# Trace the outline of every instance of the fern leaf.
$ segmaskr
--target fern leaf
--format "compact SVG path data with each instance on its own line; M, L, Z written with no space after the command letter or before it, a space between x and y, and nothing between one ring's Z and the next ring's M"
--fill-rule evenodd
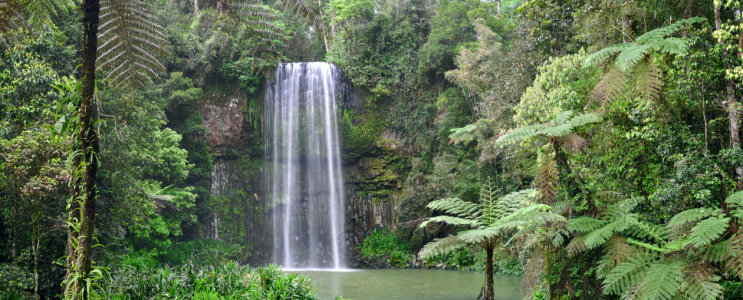
M742 219L743 219L743 191L739 191L731 195L726 199L725 203L732 209L731 214L737 218Z
M726 252L731 241L731 238L723 241L716 243L702 249L699 254L698 257L706 261L718 263L723 262L726 258Z
M674 232L680 232L685 225L695 223L705 218L719 215L719 210L711 208L696 208L683 211L679 213L672 217L667 225L668 229Z
M464 127L460 128L454 128L450 130L451 134L449 136L450 140L448 144L458 144L462 143L466 145L467 144L477 139L476 133L477 127L475 124L469 124Z
M647 243L629 238L628 237L627 241L629 244L633 244L634 245L639 246L648 250L659 252L664 254L669 252L672 251L666 248L662 248L656 245Z
M688 40L680 38L670 37L671 38L666 38L650 44L652 48L659 52L664 53L675 55L681 55L681 56L686 54L689 46Z
M448 253L454 250L464 247L467 244L458 237L454 235L450 235L442 239L438 239L425 245L424 246L419 253L420 258L425 258L440 254Z
M683 274L681 271L682 267L680 263L676 262L656 262L651 264L648 271L641 284L639 294L642 295L641 299L654 300L670 300L677 296L682 282Z
M659 40L676 33L686 27L696 23L702 23L706 22L706 19L702 17L691 17L693 18L684 19L676 22L668 26L663 27L649 31L642 35L637 38L636 42L641 44L658 41Z
M590 95L591 102L596 101L598 102L600 107L604 107L616 101L619 95L627 85L628 79L627 73L615 68L613 68L602 77L591 92ZM586 106L590 106L590 101Z
M698 248L708 245L713 241L719 238L727 229L729 224L730 218L726 217L717 216L715 217L711 217L700 222L692 228L690 238L694 246Z
M568 253L568 255L572 257L580 253L584 252L588 249L582 236L576 236L571 240L565 248Z
M518 128L509 133L505 134L501 136L495 141L495 145L507 145L517 143L522 141L525 139L533 137L537 135L539 131L545 128L545 126L540 124L536 124L534 125L526 126Z
M571 119L568 123L573 127L580 127L589 124L595 123L599 123L603 121L603 119L601 115L596 113L584 113L586 114L581 114Z
M449 216L437 216L431 218L425 222L420 225L421 228L426 227L428 223L433 222L441 222L446 223L451 225L468 226L476 227L479 226L479 222L473 220L455 217Z
M688 299L713 300L720 299L723 291L721 286L716 282L721 278L715 274L717 270L709 264L703 263L699 263L684 267L685 278L682 287L683 294Z
M470 219L471 220L477 220L477 213L480 207L477 203L468 202L457 198L447 198L433 201L429 203L427 207L433 210L438 210L457 217Z
M647 272L650 268L651 263L655 260L655 256L643 253L639 254L629 258L624 262L613 268L603 281L603 290L605 294L612 294L619 295L633 286L641 283Z
M650 62L648 63L641 63L635 69L636 86L637 86L639 92L645 99L653 101L658 101L662 92L664 83L662 79L662 72L655 63Z
M605 242L604 250L605 254L600 261L597 269L597 273L600 278L606 278L615 267L625 262L630 258L638 254L638 250L627 243L626 238L618 236L614 236Z
M147 11L145 3L138 0L102 0L101 7L99 34L100 44L98 50L99 69L110 72L103 80L117 86L134 86L141 87L148 83L152 83L151 78L158 78L157 72L164 72L165 68L154 55L164 55L163 45L168 44L160 26L150 21L151 17Z
M493 228L483 228L481 229L475 229L464 231L459 232L457 235L460 239L467 243L481 243L487 240L492 239L498 236L499 232Z
M551 138L564 136L572 132L572 128L574 128L569 124L561 124L556 126L545 128L543 129L538 132L540 134Z
M619 222L615 221L595 230L590 232L585 235L585 243L588 249L593 249L597 247L601 246L610 238L614 235L616 229Z
M730 239L724 256L727 261L726 264L726 270L733 274L737 275L741 279L743 279L743 234L738 233ZM739 232L742 228L739 228Z
M561 111L551 123L552 126L556 126L560 125L565 124L575 115L575 111L571 110L564 110L566 111Z
M587 57L584 63L584 67L589 68L597 65L603 62L614 55L623 51L635 45L632 43L622 43L624 44L619 44L607 47L592 54Z
M541 202L547 204L552 204L557 197L559 178L559 173L556 167L557 163L553 156L555 155L550 151L547 153L540 153L538 160L538 171L536 179L536 183L541 196Z
M586 148L587 146L587 141L582 137L574 133L570 133L557 139L564 147L572 152L577 153Z
M568 228L569 231L574 232L583 233L587 233L595 230L607 224L607 221L593 218L585 216L575 218L571 219Z
M616 67L622 71L627 72L634 68L641 60L645 58L646 54L649 53L652 48L650 45L635 45L635 46L627 48L618 55L615 63Z

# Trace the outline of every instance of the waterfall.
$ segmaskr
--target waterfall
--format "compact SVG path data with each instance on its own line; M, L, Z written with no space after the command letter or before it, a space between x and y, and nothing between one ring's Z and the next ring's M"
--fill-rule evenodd
M337 86L341 74L335 65L314 62L282 64L277 68L275 81L268 84L265 101L266 147L266 193L269 197L271 220L273 224L273 262L288 268L327 268L340 269L346 267L345 258L343 179L341 167L338 132L338 126L341 110Z

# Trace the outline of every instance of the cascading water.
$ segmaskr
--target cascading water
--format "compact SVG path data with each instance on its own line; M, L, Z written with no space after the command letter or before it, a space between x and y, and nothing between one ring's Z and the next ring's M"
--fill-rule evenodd
M283 64L277 68L275 81L269 84L266 94L265 105L267 182L266 193L270 198L273 227L273 262L288 268L327 268L340 269L345 267L343 186L338 135L338 122L340 110L337 90L340 73L335 65L314 62Z

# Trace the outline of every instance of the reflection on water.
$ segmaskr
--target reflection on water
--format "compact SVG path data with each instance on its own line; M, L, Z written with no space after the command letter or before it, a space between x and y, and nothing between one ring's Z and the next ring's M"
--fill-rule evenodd
M317 289L317 295L322 299L333 299L335 294L339 293L346 299L364 300L375 299L439 299L454 300L461 299L472 300L476 299L485 280L484 274L478 274L471 272L410 269L395 269L391 270L356 270L352 272L344 271L340 272L316 270L291 270L289 271L308 275ZM494 280L495 300L521 300L519 278L511 277L495 276Z

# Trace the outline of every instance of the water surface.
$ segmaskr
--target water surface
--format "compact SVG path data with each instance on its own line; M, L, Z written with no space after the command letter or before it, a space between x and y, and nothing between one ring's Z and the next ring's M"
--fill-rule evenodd
M290 272L302 273L309 276L317 289L317 295L322 299L334 299L334 295L338 293L342 295L344 299L367 300L374 299L411 299L472 300L476 299L485 280L484 274L477 274L473 272L409 269L375 270L328 271L322 270L295 270ZM520 279L513 277L495 276L494 280L495 300L520 300Z

